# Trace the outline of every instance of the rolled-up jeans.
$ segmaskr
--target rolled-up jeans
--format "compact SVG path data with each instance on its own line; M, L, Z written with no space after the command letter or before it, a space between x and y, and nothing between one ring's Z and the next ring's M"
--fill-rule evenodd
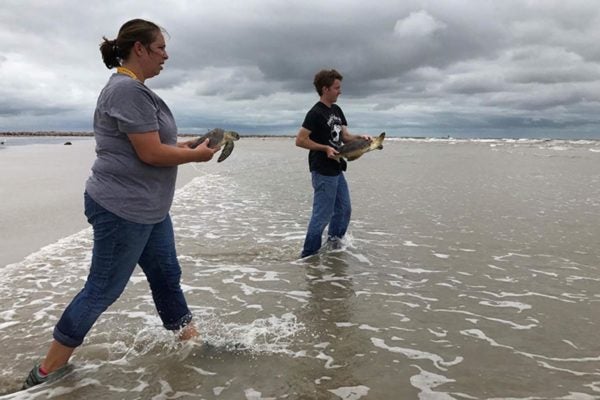
M181 269L176 256L173 227L169 216L157 224L141 224L128 221L115 215L102 207L85 192L85 213L89 223L93 226L94 238L91 266L88 277L83 289L75 296L64 312L54 329L53 338L67 347L78 347L97 319L123 292L137 264L141 267L148 280L156 308L165 328L169 330L181 329L191 321L192 317L180 286Z
M351 204L349 191L347 183L343 173L335 176L328 176L312 171L312 184L314 191L312 215L309 223L301 257L306 257L318 252L321 247L322 241L322 235L325 228L328 224L328 239L340 239L345 235L350 221L351 213Z

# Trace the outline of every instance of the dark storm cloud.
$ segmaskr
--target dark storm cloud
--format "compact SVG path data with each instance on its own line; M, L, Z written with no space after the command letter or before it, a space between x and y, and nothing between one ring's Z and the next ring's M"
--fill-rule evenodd
M170 57L162 74L148 82L171 106L182 130L196 131L216 125L235 125L241 131L261 133L295 133L307 108L318 99L311 82L315 72L322 68L337 68L344 76L341 102L352 126L373 133L383 127L405 135L412 131L440 137L449 133L485 137L485 129L494 134L518 128L521 134L543 135L544 129L564 130L575 136L578 128L588 137L600 123L597 113L600 89L600 10L594 2L542 0L532 1L380 1L372 5L357 1L305 2L260 1L172 1L152 3L107 1L92 9L74 1L58 1L47 4L31 0L5 3L0 13L0 42L3 46L0 67L4 82L0 94L6 100L0 113L0 126L5 126L11 115L27 112L19 104L30 108L29 116L46 107L70 118L76 112L89 117L98 92L109 73L101 62L97 46L102 36L115 37L119 26L130 17L143 17L161 24L168 32L167 48Z
M506 39L499 24L478 22L481 15L473 13L469 16L456 12L438 16L405 3L394 2L373 8L355 7L313 8L309 6L295 6L283 5L264 9L258 18L235 16L224 13L201 24L185 19L169 30L173 37L172 52L186 55L173 61L176 66L185 65L197 68L241 66L256 66L264 75L264 81L281 82L285 87L296 90L313 90L305 82L310 81L316 70L334 66L351 78L344 84L352 91L359 83L395 78L416 68L424 66L444 67L466 58L491 54ZM355 93L364 97L377 92L367 90ZM188 40L177 42L176 38L183 36ZM197 51L189 51L193 46Z

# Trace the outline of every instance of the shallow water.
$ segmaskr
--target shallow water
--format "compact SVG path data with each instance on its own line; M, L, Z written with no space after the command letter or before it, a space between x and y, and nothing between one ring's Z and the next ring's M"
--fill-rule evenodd
M196 166L197 177L177 192L172 211L183 274L184 291L206 343L181 345L160 326L144 276L138 269L122 297L101 318L74 357L75 370L60 381L2 398L187 399L494 399L600 399L599 288L600 143L552 141L420 141L386 140L383 148L349 164L348 176L354 208L349 234L341 250L328 250L307 260L297 261L310 211L311 191L305 151L294 147L292 139L241 139L227 161ZM0 284L0 342L2 346L0 388L5 393L17 390L32 364L43 355L60 312L84 283L90 257L91 229L85 229L4 268Z

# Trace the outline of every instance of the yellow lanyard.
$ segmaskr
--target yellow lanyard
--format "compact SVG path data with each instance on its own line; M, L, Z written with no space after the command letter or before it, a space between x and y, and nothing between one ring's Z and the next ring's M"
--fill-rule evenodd
M117 73L125 74L126 75L136 80L139 80L135 74L134 72L125 67L117 67Z

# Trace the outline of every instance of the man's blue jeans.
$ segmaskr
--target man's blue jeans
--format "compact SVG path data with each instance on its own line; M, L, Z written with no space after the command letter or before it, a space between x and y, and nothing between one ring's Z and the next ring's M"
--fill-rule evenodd
M328 239L342 238L345 234L349 224L351 215L351 204L349 191L347 183L343 173L336 176L326 176L313 171L312 174L312 184L314 192L312 216L308 228L302 252L300 257L305 257L317 253L321 247L322 241L322 235L325 228L328 224Z
M74 298L64 312L54 329L54 339L67 347L76 347L80 345L96 320L122 293L136 265L139 264L145 274L150 285L155 305L166 329L177 330L189 323L192 317L180 286L181 269L176 256L173 227L169 215L159 224L137 224L121 218L101 207L86 192L85 197L85 214L94 230L94 241L90 271L84 287Z

